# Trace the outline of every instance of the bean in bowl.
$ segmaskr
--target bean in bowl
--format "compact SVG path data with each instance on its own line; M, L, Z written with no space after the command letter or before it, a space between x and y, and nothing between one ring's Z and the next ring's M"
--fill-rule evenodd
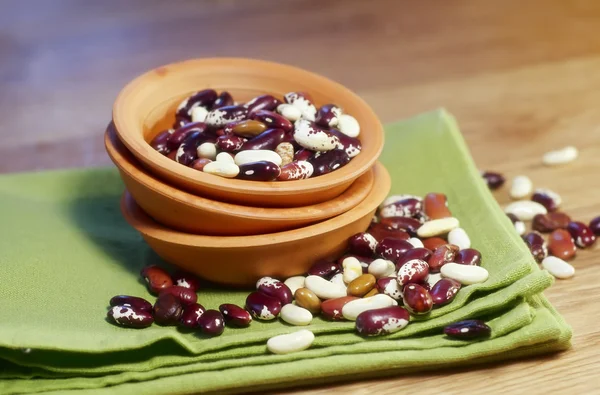
M286 93L281 100L271 95L263 95L256 97L244 104L236 104L229 93L208 89L195 93L183 100L176 111L173 128L159 133L150 143L155 150L181 164L206 173L228 178L235 178L253 181L288 181L312 178L332 172L346 165L350 160L361 152L360 126L354 117L343 113L343 109L334 104L326 104L317 109L308 93L300 92Z

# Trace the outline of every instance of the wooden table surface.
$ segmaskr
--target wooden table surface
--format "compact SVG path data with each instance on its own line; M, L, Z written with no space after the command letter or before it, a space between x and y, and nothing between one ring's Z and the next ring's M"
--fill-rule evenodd
M457 118L479 168L501 171L508 177L527 173L537 186L552 188L563 196L564 210L583 222L600 213L600 24L600 4L597 0L411 1L321 1L317 0L257 1L178 1L140 0L83 1L51 0L0 0L0 172L109 165L102 143L102 133L111 115L111 104L122 86L134 76L159 65L191 57L228 56L255 57L297 65L341 82L365 98L385 123L441 106L450 110ZM575 279L559 281L545 294L574 328L573 349L559 355L464 370L454 370L299 390L295 392L394 393L500 393L599 393L600 332L597 320L600 276L600 247L581 252L573 263L577 270ZM571 143L580 149L580 160L565 167L549 168L541 166L542 153ZM501 203L509 201L505 188L496 194Z

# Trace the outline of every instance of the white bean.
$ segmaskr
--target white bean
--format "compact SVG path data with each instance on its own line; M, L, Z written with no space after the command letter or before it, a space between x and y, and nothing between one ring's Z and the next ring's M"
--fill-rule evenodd
M290 288L292 294L294 294L297 289L305 287L305 277L303 276L294 276L285 280L284 284Z
M443 277L454 279L464 285L468 285L485 282L489 276L488 272L484 267L452 263L447 263L441 267L440 272Z
M349 257L344 259L342 263L343 271L343 279L346 285L363 274L362 270L362 266L360 262L357 258L353 257Z
M216 155L216 161L221 162L223 162L235 164L234 158L229 154L225 152L222 152Z
M217 153L216 145L213 143L207 142L200 144L197 148L197 154L199 158L204 158L209 159L214 161L216 159Z
M384 294L378 294L373 296L354 300L344 305L342 309L342 314L344 318L351 321L355 321L357 316L364 311L387 307L397 305L397 301L388 295Z
M239 168L236 164L218 161L214 161L204 165L203 172L210 174L216 175L227 178L233 178L237 176L239 172Z
M201 106L199 106L191 109L191 118L192 122L205 122L206 119L209 112L207 109Z
M544 206L536 202L532 201L522 201L514 202L508 205L504 209L505 213L509 213L515 215L519 220L524 221L528 221L532 219L535 215L540 214L546 214L547 210Z
M321 277L313 275L309 275L305 280L305 287L314 293L318 297L321 299L332 299L347 296L346 287L338 284L333 283Z
M448 243L458 246L460 250L470 248L471 244L470 238L466 232L463 228L455 228L448 233Z
M274 163L279 167L282 163L282 159L276 152L269 150L247 150L236 153L234 160L235 164L239 166L249 163L257 162L262 161L266 161Z
M414 237L407 240L407 241L412 244L414 248L424 248L424 244L423 243L419 238Z
M343 114L338 117L338 127L341 132L351 137L357 137L360 133L360 126L357 120L352 116L347 114Z
M280 104L277 108L277 112L283 116L285 118L292 122L294 122L301 118L302 114L302 112L299 108L295 106L290 104L284 103L285 104Z
M292 325L300 326L309 325L313 318L311 312L306 309L296 305L290 303L285 305L281 308L280 315L283 321Z
M444 218L427 221L417 229L417 234L419 237L424 238L436 236L448 233L451 230L459 227L459 220L453 217L447 217L449 218Z
M311 331L304 329L292 333L275 336L271 338L267 341L267 347L269 351L275 354L286 354L304 350L310 347L314 341L315 337Z
M574 276L575 272L574 267L565 261L557 257L553 256L548 256L542 260L542 267L545 269L555 277L561 279L566 279Z
M564 164L574 161L578 156L578 151L576 147L572 146L568 146L562 149L548 152L543 155L543 162L545 165L552 166Z
M531 194L533 186L532 182L527 176L521 175L513 178L509 194L511 198L516 199L521 199Z
M388 276L395 271L395 264L391 261L384 259L377 259L369 264L368 269L368 273L373 275L377 279Z

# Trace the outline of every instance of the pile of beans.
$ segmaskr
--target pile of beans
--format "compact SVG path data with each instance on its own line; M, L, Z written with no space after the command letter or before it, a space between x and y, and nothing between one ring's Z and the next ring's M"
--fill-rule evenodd
M206 310L197 301L198 280L188 274L180 272L173 277L157 266L146 267L142 272L151 293L159 296L154 305L140 298L128 296L117 296L111 299L111 309L108 313L109 320L121 326L137 328L147 327L154 322L160 325L177 325L213 335L222 334L225 324L238 327L249 326L253 318L263 321L281 320L293 326L308 326L317 314L327 320L336 321L341 320L354 321L357 333L364 336L376 336L397 332L409 324L410 316L426 316L434 309L451 303L462 287L487 281L488 271L481 267L482 254L472 247L469 236L449 210L446 196L439 193L428 193L424 198L410 195L393 196L385 200L366 232L356 234L349 239L347 252L337 260L318 260L305 275L291 277L283 281L269 277L258 279L255 291L248 295L244 307L225 303L216 310ZM314 340L314 334L308 329L270 338L266 346L272 353L283 354L308 348ZM455 323L443 329L446 336L463 339L472 339L489 336L492 330L482 321L468 320Z
M154 149L181 164L203 172L229 178L257 181L289 181L315 177L332 172L344 166L362 150L359 138L360 126L355 118L343 112L342 108L334 104L326 104L317 109L310 95L303 92L292 92L285 94L282 101L271 95L259 96L244 104L236 105L228 91L217 94L216 90L208 89L193 94L180 104L175 115L176 121L172 129L161 132L149 143Z
M545 269L557 278L563 279L572 277L575 273L575 268L567 262L575 258L577 250L591 247L596 241L596 237L600 235L600 216L593 219L588 224L578 221L573 221L569 215L560 211L562 200L559 194L551 190L542 188L534 189L531 179L524 175L513 177L509 192L510 197L515 200L504 209L517 231L522 237L535 259ZM545 165L552 166L567 164L576 159L578 154L575 147L564 147L566 148L546 153L541 160ZM505 183L505 179L501 174L494 172L483 172L482 175L490 189L495 190L500 188ZM531 222L531 231L527 232L526 220ZM542 234L548 234L547 239Z

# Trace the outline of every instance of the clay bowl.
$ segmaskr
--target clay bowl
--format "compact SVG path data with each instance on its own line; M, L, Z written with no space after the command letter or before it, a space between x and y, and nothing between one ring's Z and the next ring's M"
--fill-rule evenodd
M389 175L383 166L378 162L374 168L374 185L366 198L352 209L338 216L316 224L293 230L265 235L224 237L195 235L179 232L165 227L152 220L135 202L126 191L121 203L122 211L129 224L139 231L151 248L166 261L185 269L211 281L232 286L253 286L258 278L265 276L284 278L305 273L316 260L323 258L337 258L345 251L349 236L367 229L378 206L388 194L391 184Z
M113 128L110 124L105 134L105 147L111 159L118 168L127 189L143 210L157 222L166 226L183 232L210 235L256 235L298 228L342 214L359 204L369 193L373 185L373 172L369 171L360 177L345 191L339 196L329 201L309 206L294 208L258 208L225 203L203 198L175 188L149 174L135 159L117 138Z
M372 109L358 96L341 85L319 75L291 66L257 60L234 58L211 58L190 60L157 68L142 75L130 82L118 95L113 108L113 118L119 138L138 160L153 173L171 184L195 194L216 200L263 207L300 207L327 201L339 195L372 167L382 150L384 141L382 126ZM177 163L158 153L147 143L161 131L173 127L175 109L183 99L196 91L208 88L229 91L237 102L245 102L261 94L270 94L280 97L291 91L305 91L311 94L317 106L333 102L344 108L345 112L354 116L361 126L362 152L343 167L331 173L310 179L285 182L257 182L223 178L200 172Z

